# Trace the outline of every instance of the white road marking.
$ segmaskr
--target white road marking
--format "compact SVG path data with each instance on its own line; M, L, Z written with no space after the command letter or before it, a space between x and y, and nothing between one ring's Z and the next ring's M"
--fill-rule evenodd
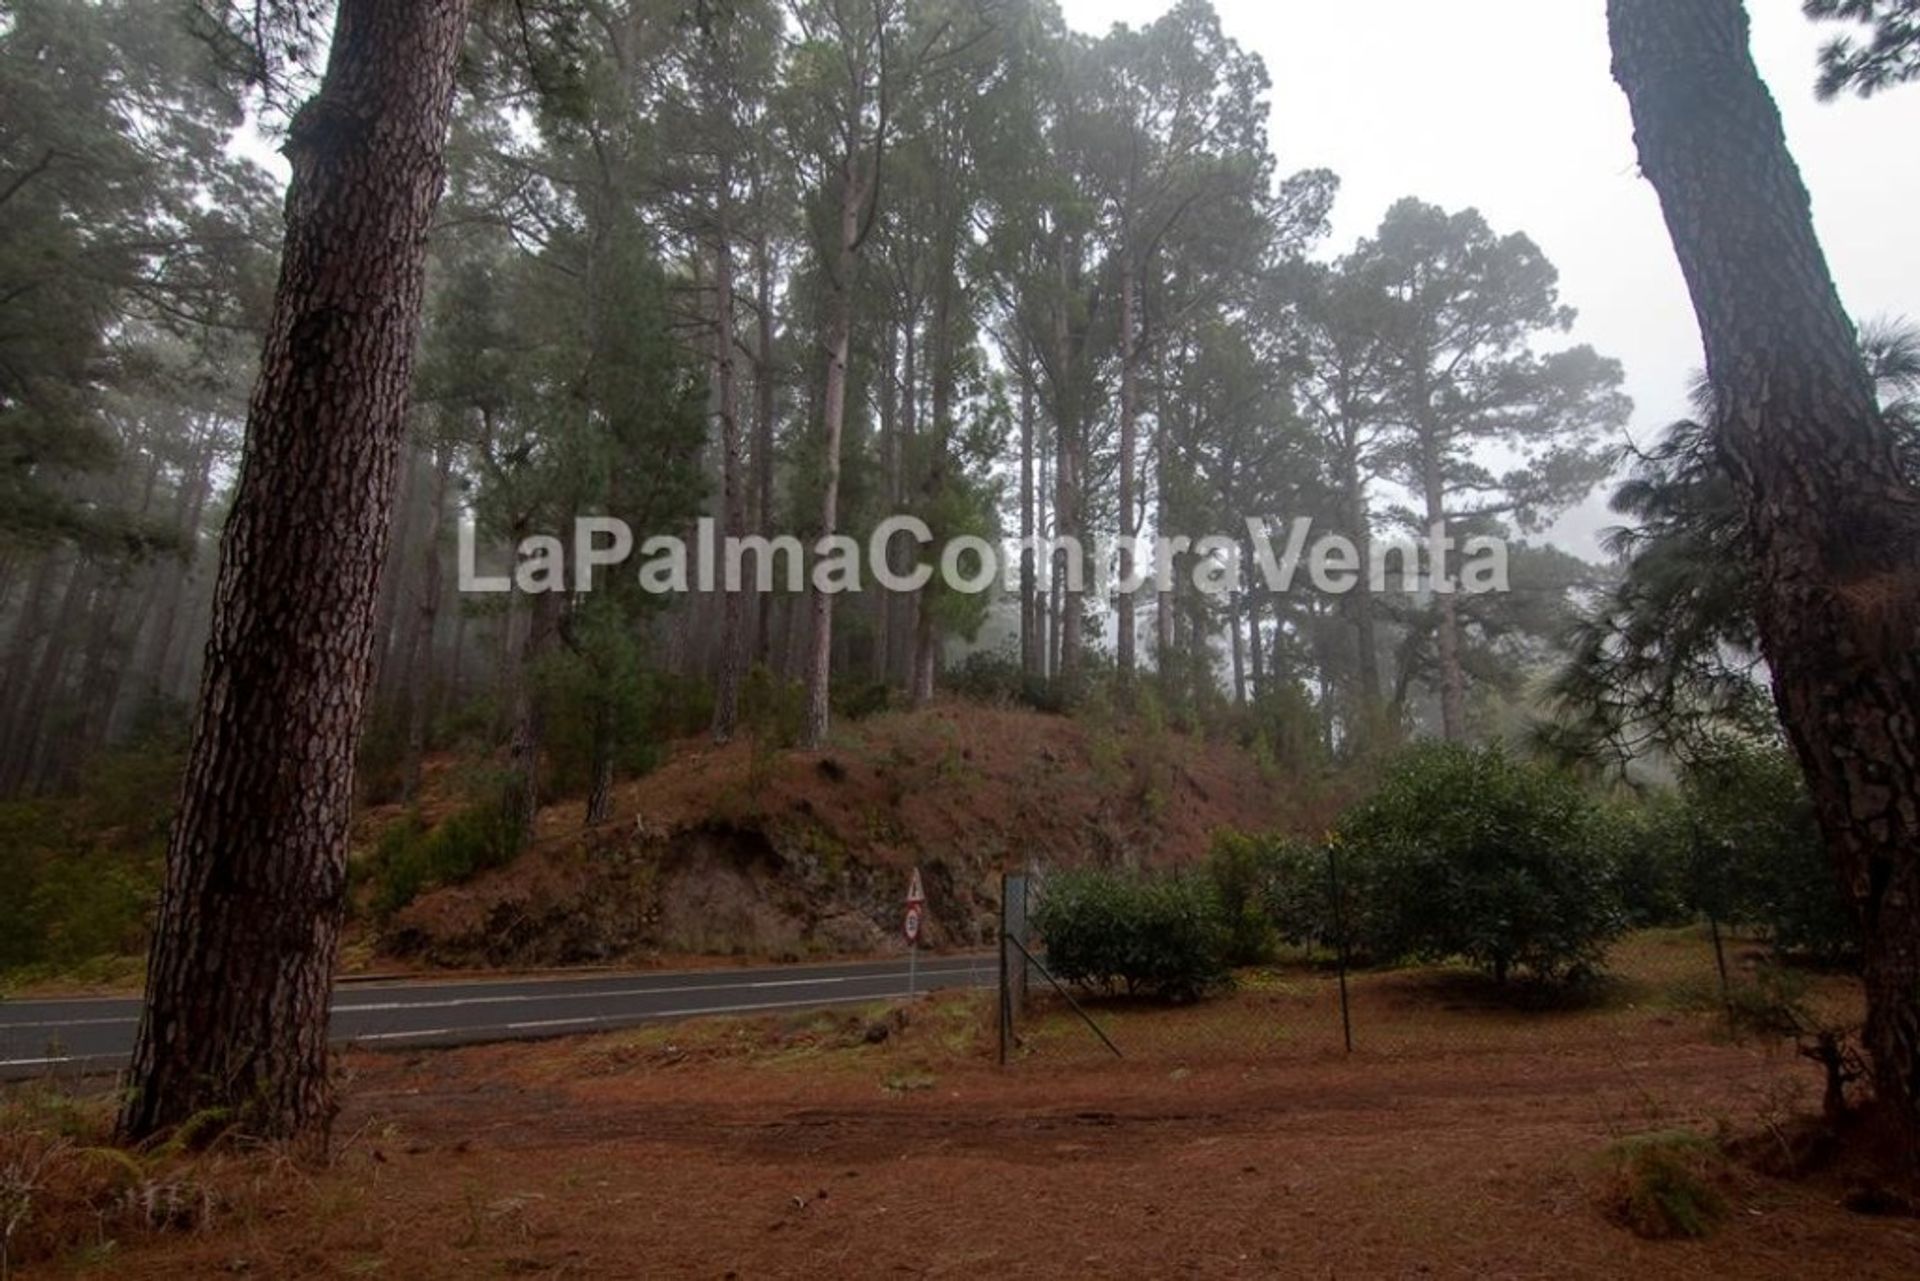
M370 1034L347 1038L349 1045L372 1041L392 1041L451 1036L485 1036L493 1034L547 1030L562 1027L621 1026L637 1021L686 1018L735 1013L747 1013L790 1008L817 1008L835 1004L862 1003L892 995L906 996L904 991L896 993L719 1006L666 1011L635 1012L628 1014L521 1022L483 1027L445 1028Z
M737 1004L517 1022L476 1027L452 1027L363 1034L343 1039L352 1044L461 1036L478 1037L575 1027L627 1026L634 1022L854 1003L907 995L906 991ZM610 999L689 992L766 990L832 984L897 982L906 976L895 974L872 974L803 979L759 980L743 983L689 985L580 993L544 993L420 1002L397 1002L333 1007L334 1014L402 1011L563 1000ZM0 1025L0 1033L29 1030L137 1024L137 1017L127 1017ZM0 1059L0 1068L35 1068L111 1059L112 1054ZM972 964L920 970L922 979L979 975L981 967Z
M895 982L906 976L898 974L873 974L801 979L764 980L736 983L698 984L571 993L514 994L412 1002L390 1002L333 1006L334 1014L461 1008L473 1006L607 999L612 1000L649 996L718 991L763 990L854 983ZM921 976L929 978L948 977L975 972L970 967L962 969L921 970Z

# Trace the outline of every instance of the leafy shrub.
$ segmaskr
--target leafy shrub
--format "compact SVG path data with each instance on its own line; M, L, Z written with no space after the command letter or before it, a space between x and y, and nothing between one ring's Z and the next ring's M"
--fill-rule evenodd
M1763 929L1777 948L1827 963L1840 963L1858 954L1858 930L1827 856L1799 765L1783 745L1727 740L1688 765L1681 784L1692 851L1690 892L1697 909L1730 923Z
M1331 949L1338 945L1325 847L1285 834L1252 835L1223 831L1215 836L1207 865L1231 935L1229 955L1235 965L1258 964L1270 959L1276 945L1302 949Z
M1267 845L1257 838L1224 831L1214 837L1205 869L1218 902L1227 934L1226 961L1235 967L1263 964L1272 958L1276 936L1266 905Z
M1227 978L1230 931L1213 888L1205 879L1108 871L1057 873L1049 879L1032 919L1045 945L1047 965L1062 980L1101 990L1175 1001L1194 1000Z
M1686 813L1678 797L1668 793L1644 799L1614 798L1600 804L1601 835L1608 847L1617 892L1626 924L1633 929L1671 927L1688 923L1696 917L1689 896L1689 852L1686 837Z
M831 697L834 716L845 721L856 722L884 713L890 709L893 699L893 690L885 682L838 680L832 686Z
M1503 981L1518 969L1550 983L1575 979L1598 967L1604 946L1625 926L1612 867L1595 806L1576 781L1551 769L1514 760L1499 749L1476 750L1455 745L1429 744L1411 748L1390 767L1380 790L1342 821L1343 873L1349 892L1349 923L1359 948L1378 958L1463 959Z
M162 874L167 831L176 801L182 760L179 738L153 738L96 760L87 770L76 794L0 803L0 970L25 969L70 973L92 961L140 954Z
M1053 715L1069 712L1071 700L1057 683L1028 675L1023 671L1018 652L1009 650L979 650L967 655L946 677L946 685L957 696L972 702L1018 706Z
M415 813L384 831L365 869L371 887L369 906L376 917L383 919L405 907L429 888L462 883L481 873L510 863L520 850L520 830L504 797L459 812L435 827L428 828Z
M661 744L677 711L668 705L672 695L667 678L643 668L638 646L627 636L608 637L604 615L581 625L595 628L591 646L577 651L561 647L542 657L535 676L545 725L543 744L546 784L554 794L581 794L591 788L604 734L610 761L616 776L637 777L651 772L663 759Z
M749 671L742 685L740 701L740 725L758 744L781 748L791 747L800 741L805 727L805 689L800 682L784 680L763 664L755 664Z

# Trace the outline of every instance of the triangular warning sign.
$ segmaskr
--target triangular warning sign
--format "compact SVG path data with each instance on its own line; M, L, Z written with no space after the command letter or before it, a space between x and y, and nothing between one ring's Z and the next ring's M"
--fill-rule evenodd
M912 873L906 901L909 904L924 904L926 900L921 874L917 866Z

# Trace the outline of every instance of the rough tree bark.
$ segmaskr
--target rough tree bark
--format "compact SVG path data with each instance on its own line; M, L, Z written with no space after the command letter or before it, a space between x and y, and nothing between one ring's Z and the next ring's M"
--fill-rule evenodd
M1904 478L1851 322L1838 297L1812 221L1810 199L1786 144L1781 117L1749 54L1749 20L1739 0L1609 0L1616 77L1631 103L1643 171L1658 192L1703 333L1721 451L1744 495L1759 573L1759 625L1778 709L1808 781L1833 862L1863 926L1868 1046L1878 1098L1916 1153L1920 1153L1920 642L1920 496Z
M357 733L369 680L376 609L420 316L427 237L443 182L443 159L468 0L341 0L322 88L294 119L286 149L293 168L281 278L248 422L248 448L223 540L215 611L182 803L175 820L121 1134L138 1140L213 1110L258 1135L323 1143L335 1109L327 1062L329 1001L347 880L346 856Z

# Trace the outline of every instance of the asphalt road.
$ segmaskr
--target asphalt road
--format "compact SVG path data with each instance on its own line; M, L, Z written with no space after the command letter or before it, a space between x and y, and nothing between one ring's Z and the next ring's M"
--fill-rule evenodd
M699 971L665 971L499 980L342 984L334 994L332 1034L338 1044L386 1048L436 1046L568 1035L704 1015L816 1008L906 996L909 964L904 960ZM73 1071L113 1071L129 1057L140 1007L134 999L0 1000L0 1079ZM916 991L989 986L996 980L993 956L922 957L917 968Z

